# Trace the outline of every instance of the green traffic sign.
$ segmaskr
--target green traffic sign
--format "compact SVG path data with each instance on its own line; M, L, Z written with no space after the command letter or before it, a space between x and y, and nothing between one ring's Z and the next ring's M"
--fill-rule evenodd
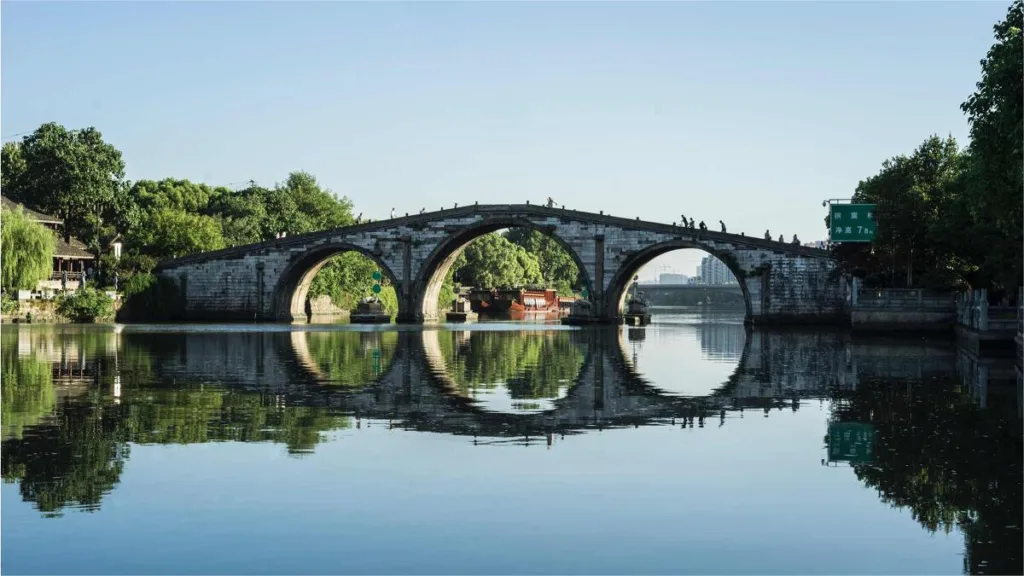
M372 287L372 291L376 294L380 294L382 287L378 284L374 284Z
M372 279L376 281L377 281L381 280L381 275L380 271L374 271L372 274Z
M875 238L877 225L875 214L876 204L831 204L830 217L830 241L835 242L871 242Z
M581 297L585 299L586 298L588 297L589 293L587 289L585 287L581 292Z
M834 422L829 425L828 436L828 453L830 461L845 461L851 463L867 463L872 461L874 445L874 427L869 424L853 422Z

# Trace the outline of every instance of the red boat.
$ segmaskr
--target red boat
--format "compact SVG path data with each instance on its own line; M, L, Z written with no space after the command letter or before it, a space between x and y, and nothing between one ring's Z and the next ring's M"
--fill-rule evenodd
M493 314L508 314L514 318L540 314L545 315L551 314L557 317L560 311L560 300L556 290L550 289L524 288L513 288L509 289L473 290L469 293L469 298L473 311L480 313Z

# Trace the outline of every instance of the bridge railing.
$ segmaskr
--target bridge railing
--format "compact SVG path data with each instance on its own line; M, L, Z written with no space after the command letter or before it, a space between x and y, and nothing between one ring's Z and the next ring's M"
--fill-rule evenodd
M874 289L864 288L857 286L852 299L852 308L857 309L914 311L947 311L952 312L955 308L956 302L952 293L940 291L917 289Z
M957 295L957 321L958 325L977 331L992 331L1007 332L1020 331L1022 322L1020 306L991 306L988 301L988 289L980 289L961 293Z

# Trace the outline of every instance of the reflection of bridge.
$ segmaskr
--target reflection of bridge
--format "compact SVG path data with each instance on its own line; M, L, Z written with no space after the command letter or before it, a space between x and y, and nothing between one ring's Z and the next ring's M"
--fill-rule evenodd
M858 377L917 377L935 370L949 374L953 366L953 352L943 353L942 359L901 363L887 346L857 347L838 334L814 332L781 333L747 330L736 370L713 394L703 397L683 397L667 394L636 371L628 357L625 330L603 329L562 332L583 352L584 362L565 397L555 400L550 410L534 413L500 413L486 410L454 385L437 339L451 334L442 330L408 330L399 332L391 361L377 380L358 389L327 385L321 362L309 351L307 331L256 333L191 333L175 335L183 349L159 361L159 372L167 379L216 381L272 394L288 405L324 406L363 417L388 420L410 429L482 436L518 436L645 424L716 414L723 410L781 407L804 398L825 396L829 387L854 388ZM707 344L716 347L738 343L732 331L726 339L713 338Z

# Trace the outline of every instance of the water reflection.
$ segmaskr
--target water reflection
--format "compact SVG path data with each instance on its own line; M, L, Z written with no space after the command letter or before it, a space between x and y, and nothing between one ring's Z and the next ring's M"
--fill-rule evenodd
M965 542L964 570L974 573L1020 573L1021 493L1020 377L1010 361L978 359L944 342L853 340L843 333L750 331L740 323L679 322L640 328L579 330L498 328L403 330L213 330L22 326L2 331L3 407L3 478L44 515L59 515L67 508L97 510L107 494L116 489L139 446L220 442L272 442L292 457L308 454L341 431L356 433L366 425L461 436L476 444L513 443L558 449L566 437L616 428L663 425L693 434L695 440L738 419L796 412L808 404L828 406L820 452L805 458L838 467L834 473L851 474L895 508L907 509L927 531L963 531Z

